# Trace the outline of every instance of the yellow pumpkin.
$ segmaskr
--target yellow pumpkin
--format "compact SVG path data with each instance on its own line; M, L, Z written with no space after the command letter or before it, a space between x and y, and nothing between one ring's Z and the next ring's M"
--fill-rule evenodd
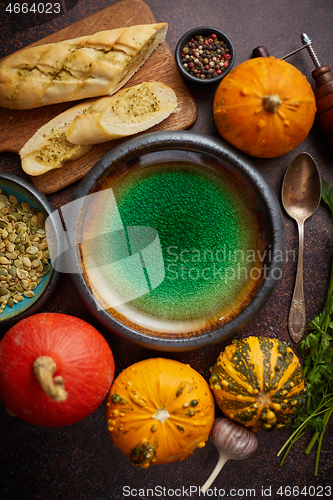
M307 391L305 385L302 365L292 349L284 342L274 339L251 336L240 341L235 340L222 351L211 371L210 386L213 392L216 402L225 415L241 424L250 427L255 431L261 429L265 430L282 429L290 422L291 417L305 401Z
M316 108L315 98L311 85L303 74L292 65L281 59L271 57L260 57L248 60L235 67L220 83L215 94L213 105L213 113L215 124L222 138L240 150L254 157L272 158L288 153L300 144L307 136L311 129L315 118Z
M210 433L214 420L215 402L207 382L199 373L188 365L177 361L163 358L153 358L138 362L123 370L114 381L107 399L107 424L114 445L118 447L131 461L132 465L138 465L145 470L152 464L159 464L182 460L193 453L195 449L203 447Z

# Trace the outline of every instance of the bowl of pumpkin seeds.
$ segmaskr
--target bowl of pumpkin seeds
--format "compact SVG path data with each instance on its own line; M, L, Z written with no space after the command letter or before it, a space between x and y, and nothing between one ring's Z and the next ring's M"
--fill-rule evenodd
M45 221L54 210L52 206L44 195L31 184L15 175L0 171L0 327L6 326L40 310L47 301L55 286L59 274L53 268L50 258L45 225ZM57 228L52 228L56 235Z

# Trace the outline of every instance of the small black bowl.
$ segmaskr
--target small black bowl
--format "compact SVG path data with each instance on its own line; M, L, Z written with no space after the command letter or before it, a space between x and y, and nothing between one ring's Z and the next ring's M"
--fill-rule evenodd
M217 29L209 27L199 27L191 30L184 35L179 41L176 47L175 55L176 62L181 73L187 80L197 83L207 84L211 84L219 82L227 75L232 68L235 60L235 50L230 38L221 31ZM228 60L228 66L222 69L222 72L216 76L203 78L196 76L188 71L184 66L182 54L184 48L192 38L200 35L204 38L211 37L212 33L216 35L218 40L227 46L230 57Z

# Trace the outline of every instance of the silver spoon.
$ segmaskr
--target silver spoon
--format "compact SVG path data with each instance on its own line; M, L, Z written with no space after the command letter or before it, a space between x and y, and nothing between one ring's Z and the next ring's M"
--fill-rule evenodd
M300 341L304 333L306 324L306 316L304 300L303 281L303 257L304 235L304 221L314 214L317 209L321 199L321 181L318 169L312 157L306 153L301 153L291 163L285 174L282 187L282 201L284 208L290 217L296 220L298 226L299 240L299 246L297 270L295 286L288 321L288 328L291 337L296 343Z

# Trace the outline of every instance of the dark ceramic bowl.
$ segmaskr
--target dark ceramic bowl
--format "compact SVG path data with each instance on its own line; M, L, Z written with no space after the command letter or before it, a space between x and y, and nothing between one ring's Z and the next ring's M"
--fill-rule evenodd
M176 47L175 54L175 59L181 73L186 79L195 83L199 83L206 85L220 82L229 72L233 67L235 60L235 49L229 37L220 30L213 28L204 26L193 29L186 33L179 41ZM184 67L183 55L183 50L191 40L200 35L204 38L210 37L213 33L217 35L217 39L224 44L228 50L227 54L231 55L229 60L228 58L228 66L220 69L222 69L222 73L218 74L213 77L209 77L206 73L205 78L201 78L201 75L197 76L189 72L188 68ZM204 58L205 54L200 54L199 57ZM191 57L192 53L188 53L189 57ZM200 70L205 69L203 65ZM205 50L205 45L203 45L203 50ZM198 67L195 63L195 68L199 68Z
M81 183L76 193L76 208L73 212L71 232L76 243L70 256L73 280L87 308L104 326L124 338L149 348L167 351L186 351L219 342L233 335L257 314L267 301L280 277L284 254L284 228L279 205L271 188L257 168L237 151L221 141L207 136L186 131L172 131L145 134L132 139L115 148L98 161Z
M37 313L44 305L48 300L56 285L58 274L54 269L50 260L50 269L48 273L43 276L41 281L34 290L34 297L30 298L26 297L20 302L15 303L13 307L6 306L4 310L0 315L0 328L6 328L27 316ZM17 176L4 172L0 172L0 187L8 196L12 194L17 198L19 203L25 202L29 203L30 207L36 209L44 214L46 219L54 210L52 206L43 194L31 184L22 179ZM60 253L57 249L61 239L58 226L52 222L51 231L52 229L52 238L55 252ZM4 268L9 266L0 266Z

